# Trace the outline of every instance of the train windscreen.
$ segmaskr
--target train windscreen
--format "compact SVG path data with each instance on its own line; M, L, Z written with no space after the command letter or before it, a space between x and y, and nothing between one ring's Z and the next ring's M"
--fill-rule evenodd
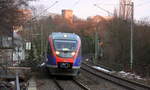
M77 46L77 41L75 40L54 40L54 45L56 50L61 51L72 51L76 50Z

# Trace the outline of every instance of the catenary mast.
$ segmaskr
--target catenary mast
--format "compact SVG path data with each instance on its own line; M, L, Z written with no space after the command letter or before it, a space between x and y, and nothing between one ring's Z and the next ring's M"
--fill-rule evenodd
M131 15L132 11L131 9L132 9L130 5L131 5L132 1L133 0L120 0L119 14L120 17L125 20L130 19L131 19Z

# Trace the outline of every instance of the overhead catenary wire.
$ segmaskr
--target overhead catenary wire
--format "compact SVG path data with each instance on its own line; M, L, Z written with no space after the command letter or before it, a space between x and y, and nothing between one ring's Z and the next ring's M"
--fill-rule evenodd
M135 7L137 8L143 6L143 5L147 5L150 4L150 1L146 1L142 3L140 3L134 6ZM100 3L96 3L99 4L110 6L119 5L125 5L123 4L114 4L104 3L106 4L102 3L104 4Z
M57 1L56 1L51 5L49 5L51 6L45 9L37 15L33 17L29 20L26 22L24 23L29 23L27 22L32 21L38 17L39 17L49 9L51 8L59 2Z
M49 9L53 7L57 2L58 4L58 1L55 1L51 6L45 9L41 12L39 13L40 14L34 17L32 18L34 18L38 17L44 13Z
M93 5L100 9L108 13L108 15L113 15L113 13L101 7L96 4Z
M96 4L93 4L93 6L94 6L102 10L103 10L103 11L108 13L108 15L112 15L114 14L109 11L103 8ZM89 1L93 3L93 0L89 0Z
M140 7L147 4L150 4L150 1L146 1L142 3L136 5L135 7Z
M73 8L79 4L80 0L76 1L72 7Z

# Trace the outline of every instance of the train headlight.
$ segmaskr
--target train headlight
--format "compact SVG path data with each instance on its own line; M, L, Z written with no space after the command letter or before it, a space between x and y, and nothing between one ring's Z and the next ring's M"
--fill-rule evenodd
M75 52L72 52L71 55L74 56L75 54Z
M58 55L61 53L58 51L55 52L57 56Z
M64 37L67 38L67 35L65 33Z

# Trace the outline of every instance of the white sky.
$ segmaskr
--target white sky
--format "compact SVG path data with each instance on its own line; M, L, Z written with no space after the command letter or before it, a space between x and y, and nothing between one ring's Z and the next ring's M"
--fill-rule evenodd
M74 15L80 18L82 18L86 19L87 17L97 15L108 16L108 13L94 6L94 4L96 4L101 7L109 11L109 12L113 12L114 10L114 8L119 8L119 0L37 0L36 2L32 2L31 5L33 5L37 7L39 12L38 13L42 12L41 11L46 9L47 8L48 8L57 1L59 2L57 3L46 12L50 13L48 12L52 13L56 13L61 14L61 10L64 9L69 9L73 10ZM135 19L139 19L147 17L150 18L150 0L134 0L135 8L134 13Z

